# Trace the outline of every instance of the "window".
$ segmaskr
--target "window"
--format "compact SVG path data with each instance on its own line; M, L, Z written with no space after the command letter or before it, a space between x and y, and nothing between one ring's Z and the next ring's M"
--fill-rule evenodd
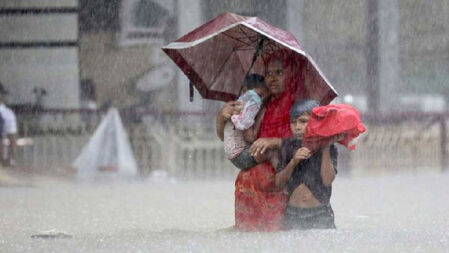
M163 44L164 40L165 34L170 26L171 21L174 14L174 7L175 3L174 0L122 0L120 12L120 30L118 36L118 44L121 46L126 46L149 43L158 44Z

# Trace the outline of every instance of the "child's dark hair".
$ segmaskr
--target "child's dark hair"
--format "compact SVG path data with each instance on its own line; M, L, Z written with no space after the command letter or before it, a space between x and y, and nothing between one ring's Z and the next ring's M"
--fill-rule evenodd
M303 99L299 100L296 100L291 107L290 112L290 119L293 120L305 113L311 114L313 108L318 107L319 105L318 101L317 101L313 99Z
M256 74L248 74L245 78L242 86L247 88L249 91L249 89L260 88L265 87L265 83L264 78L262 75Z

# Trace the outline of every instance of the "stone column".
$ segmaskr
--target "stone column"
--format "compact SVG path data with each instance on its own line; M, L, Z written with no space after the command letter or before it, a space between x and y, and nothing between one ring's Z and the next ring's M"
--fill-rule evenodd
M366 89L368 106L369 110L376 112L380 110L379 107L379 101L380 97L379 92L380 89L378 80L379 72L379 46L378 9L378 0L367 0L366 15L365 14L366 24L366 48L365 52L366 64L366 82L367 86Z
M399 96L400 79L399 44L399 9L397 0L368 0L367 5L367 61L367 87L368 105L371 110L376 111L385 111L390 110L395 107L395 102Z
M400 95L399 87L401 87L400 72L399 49L399 20L400 16L399 9L399 0L379 0L379 10L378 14L379 22L379 69L380 99L380 111L388 111L397 106L396 102Z
M178 0L177 12L178 22L178 37L179 37L191 31L201 25L202 21L201 0ZM189 80L182 71L178 70L177 79L177 100L178 110L185 111L191 111L193 112L202 110L202 99L200 94L195 89L194 96L194 101L192 102L189 101Z
M287 12L287 30L293 33L300 43L301 47L302 46L301 42L303 42L303 23L302 19L303 15L303 1L305 0L287 0L287 6L286 4Z

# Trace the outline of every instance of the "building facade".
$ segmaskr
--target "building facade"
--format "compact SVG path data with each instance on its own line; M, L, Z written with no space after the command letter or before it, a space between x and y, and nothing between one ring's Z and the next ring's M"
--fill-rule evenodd
M15 105L41 103L44 107L73 108L79 107L79 75L78 34L78 0L1 0L0 5L0 81L5 85L9 92L7 103ZM46 95L41 95L44 89Z
M183 110L190 111L216 111L220 103L212 101L203 101L196 92L194 103L189 101L188 80L161 51L160 47L186 33L219 14L228 11L246 15L255 15L296 35L305 51L311 55L341 95L368 96L380 97L381 103L390 106L402 94L436 93L449 98L449 29L448 25L449 2L442 0L421 1L417 0L351 0L343 1L317 0L313 1L295 0L230 0L226 1L202 0L4 0L0 2L0 80L10 91L10 104L25 104L35 102L34 87L43 87L48 91L43 104L48 107L78 107L86 94L83 83L90 83L94 91L97 105L111 104L121 107L143 106L150 109L165 111Z

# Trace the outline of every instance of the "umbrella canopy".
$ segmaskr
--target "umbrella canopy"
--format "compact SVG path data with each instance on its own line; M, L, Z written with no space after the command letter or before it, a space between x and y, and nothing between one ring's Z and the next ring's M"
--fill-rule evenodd
M303 83L305 89L299 89L308 94L296 94L300 97L314 98L322 104L327 104L338 95L335 90L315 63L312 58L303 51L295 37L290 33L273 26L256 17L247 17L227 12L215 18L175 41L161 48L178 66L186 75L199 92L203 98L224 101L236 100L243 81L249 71L256 73L263 74L267 58L277 50L287 50L294 61L300 62L297 68L293 70L294 74L304 75L305 79Z

